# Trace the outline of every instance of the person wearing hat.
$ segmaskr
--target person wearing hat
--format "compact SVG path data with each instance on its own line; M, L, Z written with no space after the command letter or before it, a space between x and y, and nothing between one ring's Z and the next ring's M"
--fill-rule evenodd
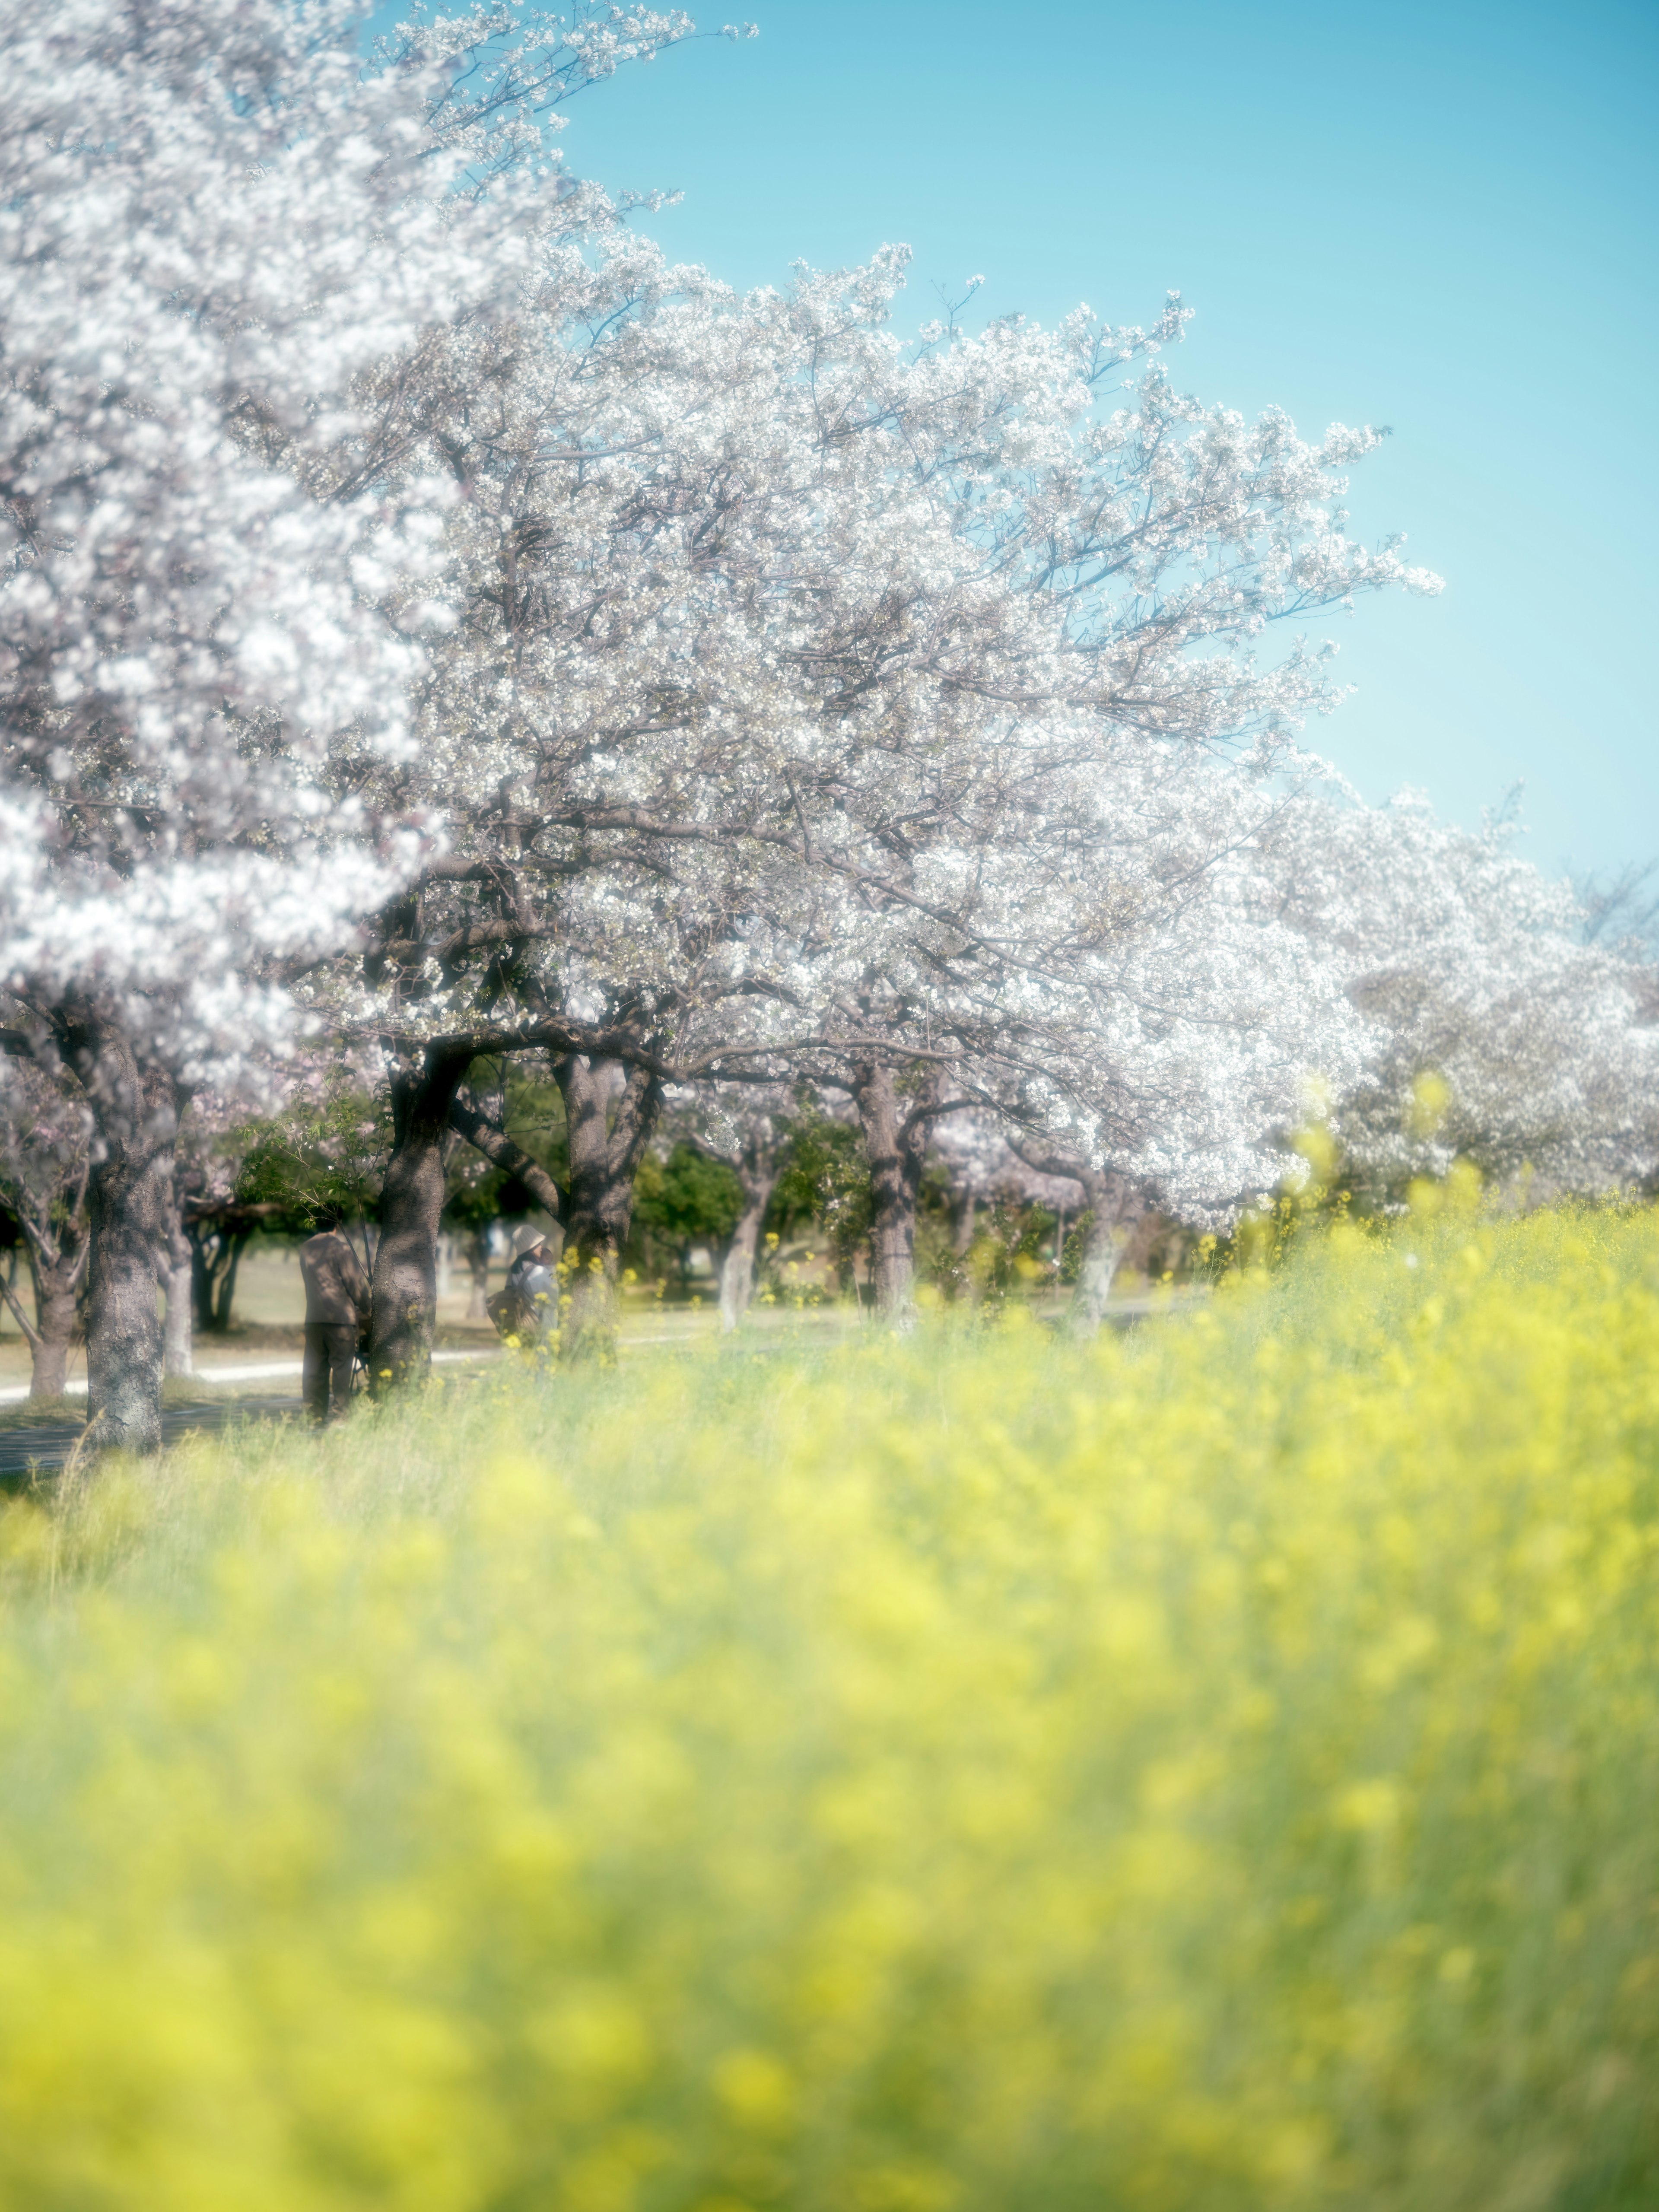
M557 1287L550 1248L544 1232L526 1223L515 1231L511 1243L514 1256L507 1278L507 1309L514 1313L516 1333L539 1335L556 1316Z

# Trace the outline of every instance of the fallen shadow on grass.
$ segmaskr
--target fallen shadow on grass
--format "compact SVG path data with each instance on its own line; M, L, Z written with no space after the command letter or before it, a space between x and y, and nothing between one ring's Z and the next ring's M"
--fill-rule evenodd
M84 1401L59 1401L9 1409L0 1419L0 1494L14 1494L59 1471L82 1436L86 1425ZM162 1419L163 1446L175 1444L194 1431L216 1432L239 1421L298 1417L302 1401L297 1394L197 1401L164 1405Z

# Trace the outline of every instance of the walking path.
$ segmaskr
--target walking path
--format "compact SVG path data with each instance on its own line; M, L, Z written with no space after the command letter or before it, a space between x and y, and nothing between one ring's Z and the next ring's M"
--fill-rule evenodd
M187 1379L193 1383L224 1384L302 1374L302 1362L297 1358L258 1363L195 1367ZM495 1348L477 1351L436 1352L432 1354L433 1364L467 1362L499 1358L500 1353ZM0 1388L0 1404L21 1403L28 1400L28 1386ZM66 1383L65 1395L85 1396L88 1389L85 1377Z

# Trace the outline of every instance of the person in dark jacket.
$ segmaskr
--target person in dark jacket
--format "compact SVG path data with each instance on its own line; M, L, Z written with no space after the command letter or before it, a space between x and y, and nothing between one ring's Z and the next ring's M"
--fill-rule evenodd
M340 1417L349 1404L354 1359L370 1312L370 1287L351 1245L339 1229L340 1216L336 1212L325 1216L320 1229L300 1248L300 1264L307 1293L301 1393L308 1414L319 1423Z

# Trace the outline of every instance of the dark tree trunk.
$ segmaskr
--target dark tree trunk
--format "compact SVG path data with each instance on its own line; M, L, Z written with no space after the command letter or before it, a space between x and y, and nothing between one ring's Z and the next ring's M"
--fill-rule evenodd
M894 1071L889 1066L869 1061L853 1069L852 1097L860 1115L871 1173L872 1197L872 1267L877 1313L891 1327L904 1332L915 1326L915 1241L917 1206L931 1106L927 1098L907 1115L897 1095Z
M213 1329L215 1283L213 1247L217 1240L216 1231L198 1221L187 1224L185 1231L191 1250L192 1294L196 1329L205 1334Z
M490 1249L488 1224L479 1224L470 1231L465 1242L465 1251L471 1284L466 1319L482 1321L488 1318L488 1286Z
M658 1079L639 1067L629 1068L618 1094L612 1073L619 1064L573 1054L558 1060L554 1070L565 1103L570 1161L570 1190L562 1256L569 1305L561 1312L561 1355L567 1359L614 1360L620 1258L630 1229L638 1166L660 1114L663 1095Z
M237 1206L234 1200L216 1204L198 1198L184 1216L183 1235L191 1259L191 1302L195 1309L196 1336L227 1336L237 1295L237 1271L258 1226L282 1209L274 1206ZM174 1264L168 1247L159 1262L165 1275Z
M89 1163L82 1163L78 1175L46 1194L18 1194L16 1218L21 1235L21 1247L14 1247L9 1277L0 1291L19 1324L31 1353L30 1401L56 1400L65 1394L70 1354L77 1331L80 1294L90 1249L86 1200ZM24 1311L15 1288L18 1249L27 1258L34 1310L33 1323Z
M96 1140L88 1182L90 1254L87 1316L89 1433L97 1449L151 1453L161 1444L161 1334L156 1300L156 1256L167 1245L172 1211L179 1099L169 1079L142 1073L130 1042L115 1023L100 1013L77 1009L64 1017L59 1033L64 1060L79 1081L92 1111Z
M226 1334L230 1330L235 1287L241 1257L250 1239L250 1231L228 1232L226 1241L226 1262L216 1287L211 1326L213 1334Z
M471 1047L439 1039L429 1045L418 1060L402 1064L393 1074L391 1085L394 1143L382 1190L379 1239L374 1260L368 1370L370 1387L377 1394L405 1382L422 1380L428 1370L436 1305L436 1247L445 1194L444 1148L458 1091L474 1055Z

